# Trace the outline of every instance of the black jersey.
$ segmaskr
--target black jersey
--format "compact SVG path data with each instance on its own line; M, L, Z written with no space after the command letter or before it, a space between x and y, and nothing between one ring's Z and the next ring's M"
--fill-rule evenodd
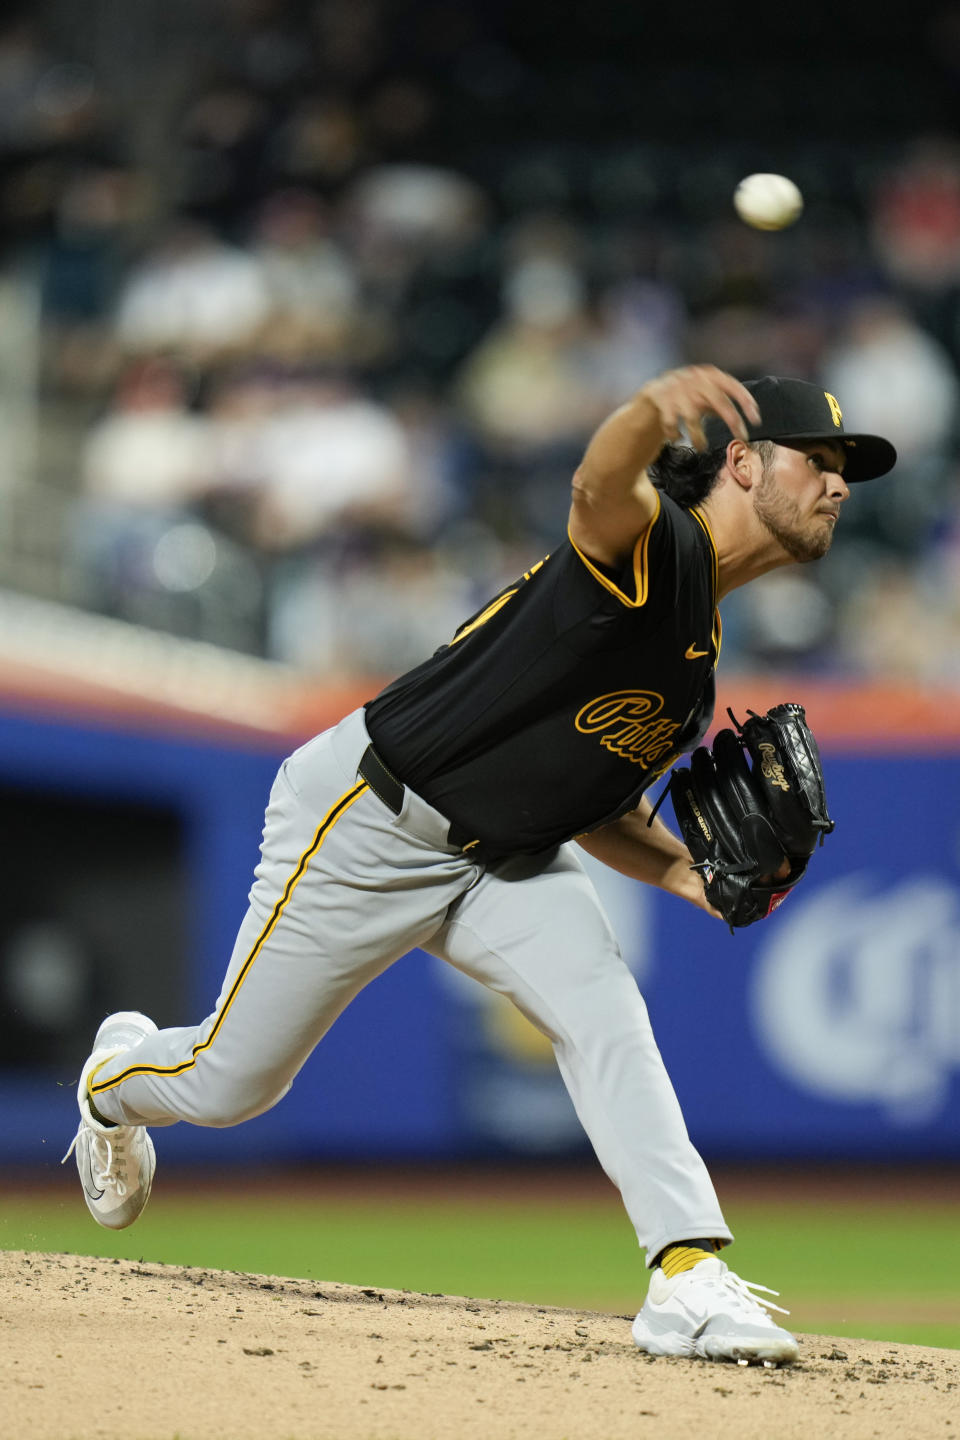
M635 807L645 789L706 733L714 708L713 672L720 644L716 549L705 517L662 496L654 519L619 572L596 564L568 540L472 617L430 659L392 683L365 708L368 729L375 746L393 772L443 814L499 852L538 852L609 822Z

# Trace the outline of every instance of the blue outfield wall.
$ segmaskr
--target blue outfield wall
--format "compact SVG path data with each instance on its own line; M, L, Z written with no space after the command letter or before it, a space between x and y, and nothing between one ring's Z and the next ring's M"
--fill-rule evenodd
M710 1158L960 1159L960 753L859 757L826 751L828 793L837 829L813 858L807 878L771 919L730 936L721 925L683 904L589 864L643 993L695 1142ZM358 997L310 1059L288 1096L269 1114L230 1131L206 1132L181 1124L157 1136L162 1156L171 1161L570 1154L583 1149L583 1139L545 1043L506 1002L418 951L400 961ZM0 717L0 782L25 792L163 806L182 818L188 979L167 1024L198 1020L212 1008L249 888L267 793L281 754L11 715ZM75 1128L76 1055L39 1066L0 1065L0 1162L27 1166L58 1161ZM136 992L136 937L131 935L129 990ZM6 844L16 846L17 816L5 815Z

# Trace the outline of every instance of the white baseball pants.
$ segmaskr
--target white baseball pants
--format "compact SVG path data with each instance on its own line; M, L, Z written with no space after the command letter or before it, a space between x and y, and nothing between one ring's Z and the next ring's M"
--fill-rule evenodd
M649 1263L671 1241L697 1237L732 1238L702 1159L693 1147L651 1030L647 1010L574 846L564 846L550 863L522 856L483 870L445 841L449 823L410 789L396 817L356 772L368 739L361 710L304 745L283 763L271 790L255 881L216 1008L199 1026L163 1029L100 1068L91 1088L95 1108L106 1119L120 1124L228 1126L260 1114L279 1102L317 1043L359 990L409 950L420 946L512 1000L551 1042L567 1089L601 1164L621 1194Z

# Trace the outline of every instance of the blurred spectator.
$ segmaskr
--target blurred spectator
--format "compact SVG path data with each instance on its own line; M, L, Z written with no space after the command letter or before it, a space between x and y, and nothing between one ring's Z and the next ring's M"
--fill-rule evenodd
M515 245L503 279L503 314L466 360L458 373L455 398L477 450L474 464L478 511L506 539L527 535L538 551L564 533L569 502L569 482L588 436L622 394L610 399L610 374L602 358L602 339L578 257L550 244L538 249ZM627 393L637 388L643 377L633 376Z
M211 530L197 510L212 481L214 454L210 421L189 409L186 383L177 368L162 359L137 362L122 374L111 410L90 430L79 462L85 490L77 504L66 557L78 592L90 608L118 617L245 650L260 650L263 643L263 590L256 562L230 539Z
M244 543L251 544L254 537L254 515L263 481L262 438L265 427L280 403L277 395L282 381L264 366L242 365L234 368L226 367L211 375L206 396L206 409L211 429L212 460L210 485L204 500L204 513L218 528Z
M116 323L119 340L131 352L168 351L202 359L235 349L250 341L269 313L269 295L261 268L253 256L220 240L208 227L182 218L170 228L162 241L131 269L119 299Z
M0 141L5 149L28 144L36 139L39 118L33 106L33 99L39 79L48 62L33 24L21 16L6 25L0 33Z
M602 292L596 304L595 374L598 388L608 396L610 406L616 405L633 393L646 379L682 362L687 315L682 297L669 286L642 275L612 285Z
M148 188L142 175L115 164L79 164L66 179L58 198L40 280L45 333L46 367L51 381L67 394L100 396L115 381L122 354L109 315L125 270L127 235L146 213Z
M318 559L309 565L281 565L276 568L269 612L268 649L273 657L313 673L344 676L363 674L382 676L416 664L448 639L471 608L471 586L467 576L446 566L441 551L392 536L369 553L350 553Z
M929 105L918 140L903 145L914 98L866 55L830 106L830 133L816 133L807 73L785 60L749 90L750 144L703 128L717 106L721 29L711 30L711 69L645 66L640 113L631 45L649 57L650 17L609 6L571 40L551 31L549 63L529 11L445 1L425 9L371 0L218 0L213 9L181 1L170 11L132 6L121 52L59 4L0 27L0 211L11 324L0 357L0 411L26 514L35 484L38 517L63 506L63 572L53 588L23 557L0 574L132 619L290 658L313 669L403 669L563 534L571 473L596 422L651 375L684 360L710 360L746 377L772 371L814 378L842 400L848 426L891 434L902 455L896 475L860 488L845 512L830 564L757 590L757 604L727 603L725 660L743 665L933 674L922 614L952 614L934 640L941 662L959 627L954 535L960 355L960 143ZM807 196L802 223L774 237L741 226L729 208L735 178L760 164L757 136ZM948 6L937 25L939 63L956 69L956 16ZM839 103L868 117L871 136L844 140ZM563 85L547 83L562 55Z
M774 373L794 373L792 369L779 363L778 327L775 316L767 305L724 305L704 313L691 325L688 340L691 356L709 356L712 363L738 376L753 377Z
M211 486L212 500L219 489L242 502L247 541L271 553L307 547L337 525L406 531L413 483L408 445L401 425L388 411L341 380L301 376L271 378L254 374L223 386L214 409L218 469Z
M723 612L725 661L734 652L734 665L788 670L821 668L836 630L835 606L818 581L816 568L807 567L761 577L754 586L737 590L724 601Z
M229 227L236 215L255 202L264 181L262 149L267 142L268 110L263 100L252 87L236 82L217 85L200 94L188 107L182 121L179 139L178 160L180 204L182 209L213 224Z
M873 198L873 240L892 278L912 289L937 292L960 283L960 147L952 137L929 137L917 143L881 181Z
M480 186L457 172L430 166L390 164L371 167L349 187L343 197L342 210L345 229L353 254L365 279L377 290L397 296L423 259L453 253L473 243L488 221L488 202Z
M259 94L267 96L282 95L292 91L313 73L313 57L310 47L305 41L303 25L297 9L275 0L220 0L226 24L222 33L228 42L230 69L245 79Z
M469 357L459 379L459 395L466 416L491 454L510 460L529 460L563 445L578 445L605 413L607 397L602 377L595 370L596 340L584 278L573 263L547 254L532 254L518 261L504 277L504 316Z
M27 151L81 140L94 132L100 119L100 98L94 73L88 66L62 59L47 48L35 19L22 16L8 21L0 33L0 148Z
M916 571L904 563L891 559L875 563L843 607L839 635L839 655L844 672L858 678L877 676L907 686L914 684L957 685L960 681L960 597L954 589L948 604L938 587L935 594Z
M953 436L958 404L958 380L948 352L915 324L904 305L893 298L879 296L857 305L850 313L838 338L823 360L822 373L827 389L843 397L846 428L867 430L880 425L897 448L900 460L908 465L923 455L944 455Z
M312 185L322 192L345 183L359 168L364 157L362 130L356 108L343 98L324 93L308 95L299 100L288 117L278 126L271 140L272 162L276 177L292 185Z
M304 189L273 193L259 211L252 238L251 253L258 263L267 294L269 310L260 342L265 350L293 357L300 355L316 358L342 356L351 352L360 292L355 270L346 252L330 235L325 208L317 197Z
M98 319L107 313L125 264L123 241L126 232L141 216L145 209L142 179L124 166L102 163L83 163L72 169L58 194L54 218L54 230L46 261L43 291L45 314L49 320L65 322Z
M917 326L903 305L891 297L876 297L853 308L833 348L824 356L821 373L825 388L842 398L846 428L888 435L898 450L897 481L863 486L840 532L842 545L850 534L870 527L888 548L916 553L929 537L943 503L948 477L948 461L956 436L960 387L950 356L936 340Z
M391 75L373 94L363 116L366 129L376 142L378 151L388 159L399 153L409 154L415 152L434 115L433 98L427 86L410 76Z
M944 526L928 556L928 562L918 574L927 614L942 614L945 633L945 643L929 670L929 679L935 683L945 683L960 688L960 475L955 468L950 506Z
M398 384L389 394L389 408L403 429L409 456L409 469L416 482L409 489L406 511L410 534L426 540L443 535L450 524L463 518L470 510L474 498L467 450L454 413L447 400L411 377Z
M92 498L138 508L174 508L192 503L210 483L212 459L211 428L206 418L188 410L187 386L177 369L161 359L134 363L121 377L111 409L88 433L79 462L85 493Z

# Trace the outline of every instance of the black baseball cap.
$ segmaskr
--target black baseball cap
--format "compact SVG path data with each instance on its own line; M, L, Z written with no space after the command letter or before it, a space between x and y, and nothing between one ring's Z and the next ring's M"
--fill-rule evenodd
M778 442L829 440L841 444L846 452L846 463L842 474L847 483L870 480L890 471L896 463L897 453L890 441L874 435L848 433L844 430L842 411L836 398L812 383L796 379L768 376L745 383L745 387L755 398L761 414L761 422L755 425L747 422L750 441L766 439ZM715 415L708 415L703 426L708 448L724 446L734 437L725 422Z

